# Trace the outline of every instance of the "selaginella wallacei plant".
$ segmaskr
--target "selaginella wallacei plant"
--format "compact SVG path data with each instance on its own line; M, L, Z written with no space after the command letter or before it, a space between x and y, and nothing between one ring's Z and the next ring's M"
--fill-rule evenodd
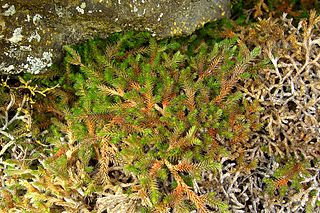
M208 212L210 208L227 212L228 206L211 193L200 195L197 191L197 183L203 170L217 172L221 169L220 160L224 155L236 153L238 146L244 146L251 132L259 129L260 125L255 121L261 109L258 105L243 101L241 93L234 91L234 86L240 78L250 75L247 70L256 56L260 54L259 47L249 51L245 45L238 45L236 40L225 40L210 46L200 42L191 55L179 50L179 44L175 42L158 42L147 34L142 33L135 35L131 34L124 36L116 43L107 45L106 49L102 51L92 41L78 52L69 46L64 47L67 52L66 61L68 69L78 67L79 71L70 76L79 99L77 103L66 115L67 125L56 123L65 134L65 142L55 142L57 153L44 163L61 181L71 184L73 189L89 197L97 195L96 208L100 211L107 210L111 212L141 211L161 212L173 210L177 212L185 212L196 208L200 212ZM58 136L63 136L57 132Z
M319 18L313 13L308 21L303 21L297 27L285 16L281 19L263 19L249 28L240 30L240 40L226 40L219 42L194 36L189 37L192 44L179 44L173 40L156 41L145 33L110 36L119 42L110 42L105 49L96 39L77 48L65 47L67 51L65 80L72 83L78 97L71 109L65 111L65 118L52 119L55 125L50 128L51 137L40 138L34 137L31 113L38 110L52 112L61 117L61 110L49 105L57 99L68 96L63 91L40 89L30 82L22 79L13 86L6 81L1 82L0 92L1 132L1 164L0 212L187 212L191 210L221 212L259 212L263 210L267 212L318 212L320 199L319 181L318 112L319 76L317 71L319 56ZM46 97L44 105L28 98L24 102L24 96L36 91L53 94L52 98ZM258 61L269 58L271 62L269 67L255 72L255 80L251 75L265 64ZM201 34L212 33L212 28L201 29ZM267 119L264 130L255 133L263 124ZM262 54L254 47L262 45ZM39 125L43 131L49 122ZM236 86L236 81L250 77ZM260 105L266 108L262 113ZM290 94L293 87L295 95Z

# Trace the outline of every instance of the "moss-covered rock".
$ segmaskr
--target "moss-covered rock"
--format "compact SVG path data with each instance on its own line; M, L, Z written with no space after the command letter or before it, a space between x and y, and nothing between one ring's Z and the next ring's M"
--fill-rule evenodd
M92 37L106 37L111 33L128 29L133 29L143 31L151 31L156 38L161 38L176 35L189 34L206 23L223 17L229 14L229 0L180 0L178 1L168 0L68 0L59 1L53 0L44 0L40 1L32 0L27 1L23 0L1 0L0 11L0 73L12 73L27 72L37 74L45 71L51 64L60 60L62 56L61 45L76 43Z

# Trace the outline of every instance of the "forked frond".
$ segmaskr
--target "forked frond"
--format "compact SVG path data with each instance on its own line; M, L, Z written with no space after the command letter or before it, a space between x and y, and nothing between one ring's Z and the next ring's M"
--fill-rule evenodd
M216 73L218 72L218 70L222 63L221 63L223 59L223 56L222 55L218 55L216 56L212 59L210 64L206 70L201 74L203 75L200 75L198 80L202 80L207 77L211 76Z
M150 197L153 204L159 203L158 202L160 198L160 194L161 194L159 190L158 183L156 178L151 178L149 183L150 191Z
M187 97L186 102L186 104L191 112L193 110L195 109L195 96L196 90L189 85L187 84L184 85L184 90Z
M107 95L112 96L118 96L123 97L125 93L121 88L114 88L104 85L99 85L99 90Z
M178 185L172 192L170 195L172 198L171 202L171 206L175 207L174 208L174 209L179 210L183 208L184 207L183 203L185 199L184 190L184 188L180 185Z
M185 187L184 191L185 191L186 194L188 199L192 201L196 206L199 211L199 212L203 213L207 213L208 211L208 210L205 205L205 201L204 197L198 196L195 192L190 189Z
M177 165L176 166L176 170L180 172L192 172L195 168L195 166L191 163L184 161L182 162L181 162Z
M66 45L65 47L64 45L64 48L67 52L69 55L66 56L65 60L69 63L73 65L78 65L82 66L81 57L75 49L74 49L70 46Z
M240 74L241 74L245 71L246 67L244 64L239 64L235 66L232 73L233 73L230 79L226 79L224 76L221 82L221 87L220 94L214 99L214 103L218 104L228 95L229 95L232 89L240 78Z
M145 86L144 85L145 92L143 93L144 101L146 108L145 108L147 112L151 112L149 111L154 108L155 104L155 102L153 94L153 82L152 84L151 80L147 80L149 81L146 81Z
M149 171L149 175L152 177L154 177L160 168L162 167L163 163L159 161L156 161L156 163L155 161Z

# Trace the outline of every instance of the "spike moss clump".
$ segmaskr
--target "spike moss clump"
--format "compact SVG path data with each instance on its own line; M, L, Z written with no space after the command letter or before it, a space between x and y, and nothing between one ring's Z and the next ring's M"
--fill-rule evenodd
M260 52L259 47L249 51L241 42L237 43L236 39L224 40L211 46L201 42L190 49L181 47L177 42L168 40L158 42L148 34L140 33L134 35L124 36L116 43L109 43L105 49L99 49L94 40L78 50L66 45L67 56L65 60L67 69L72 71L70 77L79 100L66 116L68 125L62 125L68 142L55 145L59 155L55 155L53 160L46 163L64 179L70 178L72 163L80 163L86 178L79 184L92 185L94 189L87 194L100 191L115 193L120 191L136 201L135 209L141 211L179 210L183 211L197 209L201 212L207 212L209 208L219 208L224 211L228 208L211 193L200 195L195 189L202 170L216 172L222 167L219 163L222 156L234 153L239 146L244 146L251 132L259 129L260 125L255 122L260 109L257 104L249 103L242 99L242 94L232 89L239 79L247 77L254 68L253 61Z

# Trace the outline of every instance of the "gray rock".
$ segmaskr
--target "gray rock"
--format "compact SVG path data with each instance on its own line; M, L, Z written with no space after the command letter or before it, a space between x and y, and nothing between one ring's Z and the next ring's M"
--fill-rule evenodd
M0 74L11 74L25 72L36 74L43 72L54 63L59 61L63 56L62 46L66 44L74 44L93 37L97 37L106 38L108 34L124 30L131 29L142 31L149 31L158 38L162 38L175 35L187 35L207 23L229 15L229 0L0 0Z

